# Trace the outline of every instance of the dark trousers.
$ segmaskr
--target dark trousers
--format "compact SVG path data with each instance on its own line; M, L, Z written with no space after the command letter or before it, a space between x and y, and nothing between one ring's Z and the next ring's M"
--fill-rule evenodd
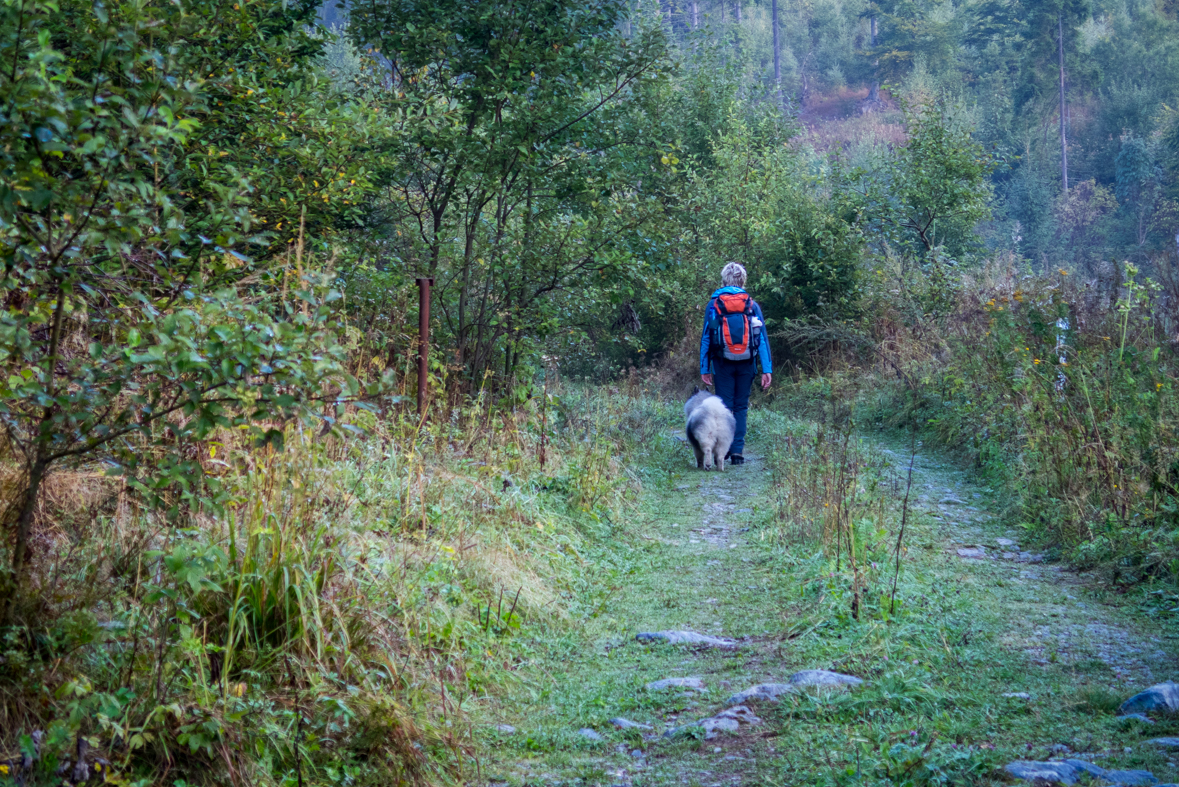
M721 359L714 361L714 378L715 392L734 415L736 422L735 437L730 449L731 454L743 455L749 399L752 385L755 375L755 365L753 361L730 361Z

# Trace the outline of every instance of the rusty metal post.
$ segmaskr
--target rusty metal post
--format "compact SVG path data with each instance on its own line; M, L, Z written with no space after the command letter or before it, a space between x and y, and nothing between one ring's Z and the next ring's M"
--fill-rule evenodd
M428 365L430 302L430 289L434 282L434 277L421 277L416 279L419 289L419 341L418 364L418 414L423 416L426 408L427 396Z

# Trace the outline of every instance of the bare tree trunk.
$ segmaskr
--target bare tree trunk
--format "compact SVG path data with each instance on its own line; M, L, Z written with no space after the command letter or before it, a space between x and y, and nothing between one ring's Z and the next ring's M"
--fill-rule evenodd
M742 3L742 0L736 0L735 5L735 20L736 24L734 32L734 50L739 56L741 48Z
M772 33L773 51L774 75L776 98L780 108L784 106L781 83L780 42L779 36L778 13L778 0L771 0Z
M1059 14L1058 20L1059 85L1060 119L1061 161L1063 194L1067 196L1069 188L1068 179L1066 122L1067 109L1064 53L1063 46L1063 14Z
M691 4L691 29L694 31L699 29L699 4L697 0L693 0Z
M868 99L871 102L878 102L879 98L880 82L877 70L879 65L879 59L873 61L873 80L871 84ZM873 51L877 44L878 22L877 16L873 15L870 19L870 44Z
M44 407L30 451L32 461L29 467L27 486L18 516L9 577L0 579L0 622L6 625L12 624L13 603L20 589L27 562L29 540L40 487L53 460L51 444L54 427L52 421L55 405L51 404ZM64 285L59 279L57 288L54 320L45 362L45 372L48 379L47 399L51 402L55 399L57 392L56 371L63 330L66 296Z

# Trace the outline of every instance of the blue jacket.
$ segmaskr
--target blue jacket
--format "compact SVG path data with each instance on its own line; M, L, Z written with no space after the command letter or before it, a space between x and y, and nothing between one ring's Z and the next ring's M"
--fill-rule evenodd
M734 287L722 287L714 292L706 309L704 319L704 328L700 348L700 373L704 375L712 372L712 360L710 356L710 336L709 323L718 315L715 304L717 297L723 294L733 294L746 292L742 288ZM772 374L772 365L769 347L765 332L764 317L759 306L754 302L753 307L754 313L763 323L761 338L758 344L758 356L762 373Z

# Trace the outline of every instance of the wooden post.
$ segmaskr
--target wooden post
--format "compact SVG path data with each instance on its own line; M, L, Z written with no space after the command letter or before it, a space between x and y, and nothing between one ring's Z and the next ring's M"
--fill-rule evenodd
M434 282L434 277L418 277L416 281L419 287L419 341L418 364L418 415L423 415L426 409L427 397L428 363L430 303L430 289Z

